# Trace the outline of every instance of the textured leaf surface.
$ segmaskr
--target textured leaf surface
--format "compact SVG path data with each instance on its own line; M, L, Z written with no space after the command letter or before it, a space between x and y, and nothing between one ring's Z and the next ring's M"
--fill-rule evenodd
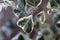
M27 3L32 6L36 7L40 1L41 0L26 0Z
M37 16L42 24L45 22L45 16L43 10L42 12L37 15Z
M33 27L32 28L33 25L31 17L30 16L28 17L24 17L20 19L19 19L17 23L19 27L20 27L26 32L30 33Z

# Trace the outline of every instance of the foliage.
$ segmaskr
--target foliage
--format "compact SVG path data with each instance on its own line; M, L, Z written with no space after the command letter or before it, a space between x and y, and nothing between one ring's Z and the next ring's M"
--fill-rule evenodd
M55 20L52 20L54 14L53 12L55 12L56 10L60 10L58 8L59 5L58 4L59 4L59 1L58 0L50 0L48 1L48 0L19 0L19 2L18 2L18 7L21 10L22 13L20 13L21 15L20 16L22 16L18 21L19 24L17 25L20 27L24 30L24 32L31 33L33 31L34 28L36 32L38 28L38 30L42 30L40 28L41 27L41 24L43 25L43 24L48 23L50 25L54 24L54 22L53 21L55 21L56 19L60 19L60 18L56 18ZM46 6L50 7L47 5L49 1L50 5L51 8L48 8L48 12L50 12L49 14L47 13L47 7ZM45 34L48 34L49 35L49 33L45 33L44 31L43 34L45 35ZM32 19L29 16L32 15ZM23 14L25 14L25 16L22 16ZM48 22L50 21L50 24ZM49 20L50 17L51 19ZM53 29L53 27L51 29ZM57 29L54 29L57 30ZM25 1L23 2L23 1ZM44 6L44 5L46 5ZM55 9L57 9L55 10ZM50 14L50 13L52 13ZM59 14L60 15L60 14ZM52 15L52 16L51 15ZM26 17L27 16L27 17ZM56 22L55 22L56 23ZM52 31L53 31L53 30ZM40 39L39 40L40 40Z
M17 25L18 27L20 27L24 32L30 35L31 33L33 33L33 29L35 32L37 32L35 35L37 35L38 34L38 32L41 32L43 34L43 36L50 35L50 33L51 33L51 35L54 33L55 34L55 32L58 32L58 29L56 28L57 25L59 27L60 26L60 23L58 25L57 22L60 20L60 12L59 11L60 11L60 1L59 0L17 0L17 4L16 7L14 5L11 5L11 3L10 4L11 7L13 7L14 10L14 13L18 13L16 15L18 15L19 20L18 18ZM24 38L22 36L19 37L19 40L24 40ZM39 40L44 40L44 38L42 36L39 38ZM49 24L49 26L47 27L47 28L42 28L43 27L47 26ZM9 3L8 1L5 1L5 3ZM45 29L41 31L41 27L42 29ZM59 33L56 33L56 35ZM49 3L49 5L47 5ZM50 7L49 9L48 7ZM47 25L45 25L46 23ZM58 13L58 16L57 13ZM31 38L34 39L34 38ZM18 7L17 6L18 5ZM47 7L47 6L49 6ZM37 36L36 37L37 38ZM17 7L17 8L16 7ZM59 12L59 13L58 12ZM56 15L57 15L57 16ZM49 28L48 27L49 27ZM48 28L48 29L47 29ZM49 30L48 29L49 29ZM46 30L46 31L45 30ZM48 31L47 31L48 30ZM52 33L51 32L52 32ZM33 37L33 36L32 36ZM50 36L49 36L50 37ZM55 37L54 37L55 38ZM22 39L21 39L22 38ZM48 39L47 39L48 40Z

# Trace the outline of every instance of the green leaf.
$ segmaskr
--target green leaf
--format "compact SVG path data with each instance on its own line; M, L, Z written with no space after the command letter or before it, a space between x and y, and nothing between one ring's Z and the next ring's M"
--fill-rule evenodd
M26 26L25 24L26 29L25 27L26 32L30 33L32 29L32 20L30 19L27 24Z
M40 12L37 16L39 19L41 24L43 24L44 23L46 19L45 18L44 11Z
M40 4L40 0L26 0L27 3L32 6L36 7L38 4L39 2Z
M44 15L41 16L41 21L44 21Z
M18 38L18 40L25 40L23 36L21 34Z
M23 27L27 21L29 19L25 19L21 20L18 24L22 26L20 27Z
M23 29L24 31L25 32L30 33L32 31L33 25L32 17L30 16L26 17L24 17L19 19L17 23L17 25Z

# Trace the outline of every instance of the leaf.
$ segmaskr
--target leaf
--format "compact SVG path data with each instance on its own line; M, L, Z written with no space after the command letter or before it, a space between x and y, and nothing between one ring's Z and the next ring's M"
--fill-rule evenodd
M27 21L29 19L25 19L21 20L18 24L22 26L20 27L23 27Z
M42 25L44 23L46 19L45 18L44 11L40 12L37 16L39 19Z
M25 40L23 36L21 34L18 38L18 40Z
M17 25L23 29L24 31L25 32L30 33L32 31L33 27L33 23L31 15L30 16L21 18L18 20Z
M44 15L41 16L41 21L44 21Z
M26 0L27 4L28 4L35 7L39 4L37 3L40 3L40 0Z
M43 14L41 17L41 21L40 21L42 25L45 21L45 16Z
M32 28L31 29L32 25L32 20L30 19L28 23L26 23L28 24L24 26L26 26L25 30L27 31L25 32L29 32L27 33L31 32Z

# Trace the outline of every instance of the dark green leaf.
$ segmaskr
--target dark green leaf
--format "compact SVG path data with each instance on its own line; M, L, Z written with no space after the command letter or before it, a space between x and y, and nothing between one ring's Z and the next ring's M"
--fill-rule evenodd
M18 40L25 40L23 36L21 34L18 38Z
M20 19L19 19L17 24L26 32L29 33L32 31L32 26L33 26L32 22L32 18L30 17L24 17Z
M32 28L32 20L30 19L25 28L26 28L26 32L29 33L31 32Z
M21 21L17 24L21 25L21 27L23 27L27 21L29 19L25 19Z
M43 14L43 10L42 13L38 14L37 16L42 24L43 23L45 22L45 15Z
M27 3L32 6L36 7L40 1L41 0L26 0Z
M42 20L40 21L44 21L44 16L43 14L41 18Z

